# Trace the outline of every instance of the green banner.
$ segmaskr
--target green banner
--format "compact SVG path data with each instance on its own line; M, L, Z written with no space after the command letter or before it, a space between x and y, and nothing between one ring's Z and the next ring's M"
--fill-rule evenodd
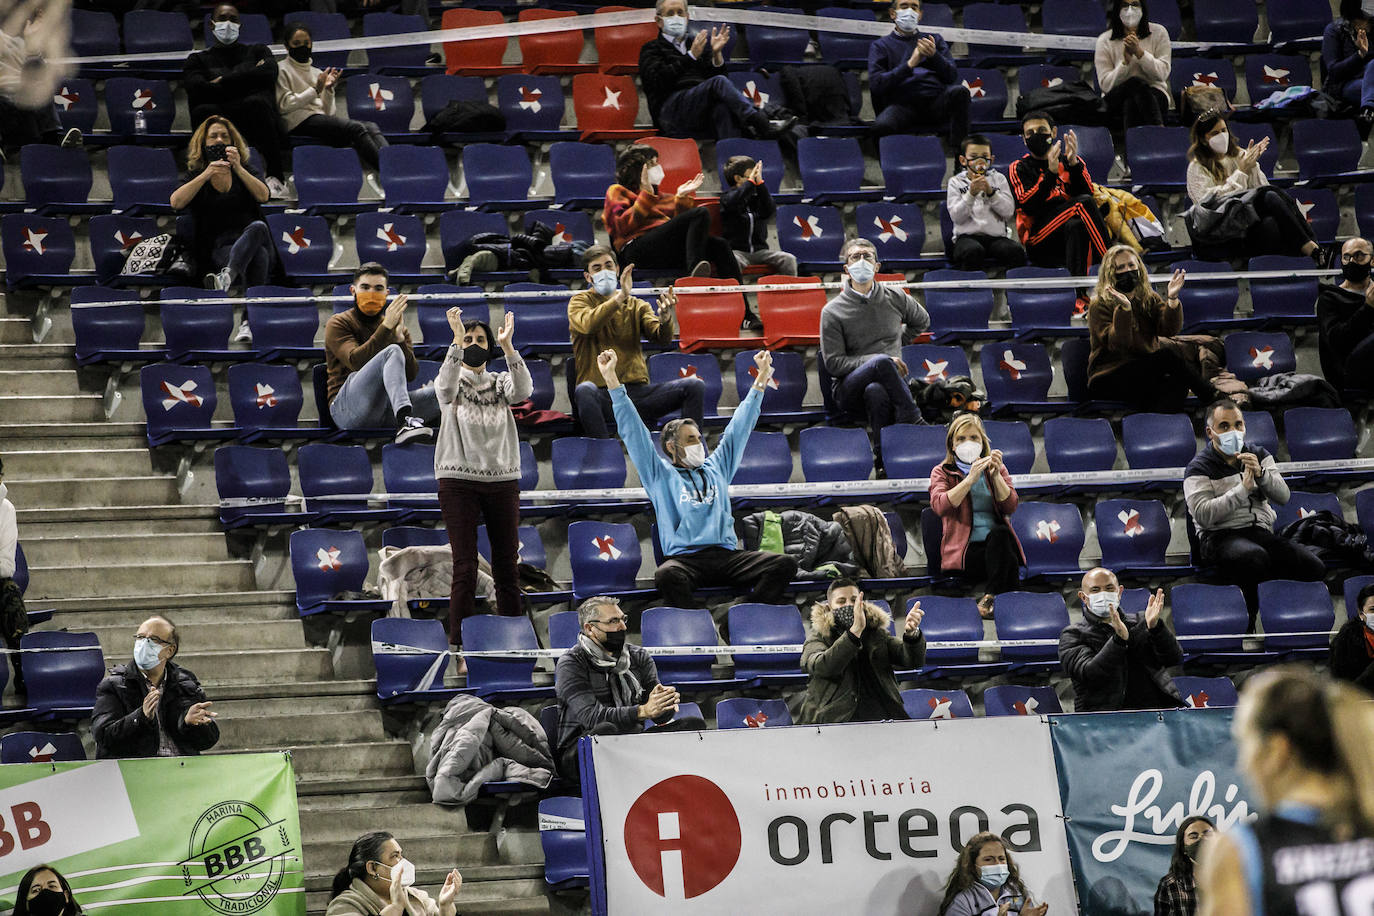
M304 916L306 909L300 832L293 772L289 755L281 753L58 763L0 765L0 913L9 913L23 872L42 862L54 866L69 880L75 897L87 913L148 914L155 916L247 916Z

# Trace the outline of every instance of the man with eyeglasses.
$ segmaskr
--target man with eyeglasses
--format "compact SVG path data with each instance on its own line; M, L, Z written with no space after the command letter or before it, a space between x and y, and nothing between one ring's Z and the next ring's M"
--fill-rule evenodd
M820 327L822 361L832 380L832 394L843 411L853 418L865 419L874 432L890 423L920 423L920 414L907 383L908 368L901 357L902 343L931 327L927 311L903 290L878 284L875 278L880 265L874 244L863 238L847 240L840 252L846 279L842 291L822 308Z
M1371 258L1374 248L1369 240L1354 236L1342 245L1340 259L1341 278L1339 283L1324 284L1318 295L1316 307L1319 329L1319 354L1324 377L1339 393L1352 389L1367 392L1374 391L1374 281L1371 277Z
M615 597L597 596L584 600L577 610L580 633L576 644L559 658L555 671L555 687L559 711L558 741L555 751L562 777L576 781L579 777L577 739L586 736L629 734L645 730L648 722L670 730L698 730L706 727L699 716L676 717L681 699L677 689L659 683L655 662L643 647L626 642L628 620Z
M212 748L220 738L211 704L193 673L171 661L179 649L179 634L174 624L165 616L155 615L141 623L134 637L133 664L115 666L98 686L92 725L97 759L193 756Z

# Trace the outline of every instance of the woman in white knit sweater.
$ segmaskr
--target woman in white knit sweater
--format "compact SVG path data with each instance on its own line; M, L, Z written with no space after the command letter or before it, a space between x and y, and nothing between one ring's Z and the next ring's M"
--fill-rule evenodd
M453 307L446 313L454 338L434 383L442 421L435 447L435 469L440 507L454 557L448 636L453 645L461 645L460 621L473 614L477 573L477 529L481 520L487 525L498 614L516 617L524 612L517 579L520 476L519 439L511 406L530 398L533 386L529 370L512 344L514 314L507 311L501 329L494 337L488 324L474 320L463 322L461 308ZM486 366L494 355L493 341L499 345L507 364L507 372L489 372Z
M313 40L305 24L296 22L286 25L284 42L288 58L278 66L277 97L278 107L286 129L291 136L308 138L333 147L353 146L365 168L376 170L379 166L379 151L389 144L375 123L347 119L336 116L336 84L342 72L334 67L323 71L311 64Z
M1097 36L1095 52L1096 75L1110 114L1115 119L1120 119L1124 128L1148 125L1162 125L1171 103L1168 81L1171 65L1171 40L1164 26L1149 22L1144 0L1111 0L1108 15L1109 30Z
M1268 138L1239 147L1221 112L1213 111L1200 115L1191 128L1191 145L1188 153L1187 192L1194 205L1213 210L1221 209L1229 198L1243 195L1259 218L1231 238L1191 239L1195 256L1209 261L1266 255L1307 255L1321 265L1322 253L1310 225L1290 196L1269 184L1259 165L1259 159L1268 148Z

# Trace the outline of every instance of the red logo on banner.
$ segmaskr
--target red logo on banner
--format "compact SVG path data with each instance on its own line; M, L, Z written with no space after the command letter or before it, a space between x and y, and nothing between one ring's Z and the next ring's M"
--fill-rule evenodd
M632 867L647 887L666 898L665 883L676 885L678 876L670 871L665 882L665 865L681 870L681 884L686 900L702 895L716 887L729 876L738 861L741 849L741 831L737 814L728 797L714 782L696 775L679 775L660 782L643 792L631 807L625 818L624 841Z

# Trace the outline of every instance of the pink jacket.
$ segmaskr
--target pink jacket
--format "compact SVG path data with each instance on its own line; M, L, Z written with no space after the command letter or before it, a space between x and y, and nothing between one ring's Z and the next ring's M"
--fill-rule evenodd
M943 572L963 571L965 554L973 526L973 508L971 498L966 498L956 507L948 499L948 490L959 484L965 477L956 467L942 464L932 468L929 484L929 495L932 508L942 520L941 567ZM999 472L1011 491L1006 499L994 504L999 520L1006 523L1007 517L1016 511L1020 501L1008 472L1004 466ZM1025 556L1013 530L1013 535L1024 566Z

